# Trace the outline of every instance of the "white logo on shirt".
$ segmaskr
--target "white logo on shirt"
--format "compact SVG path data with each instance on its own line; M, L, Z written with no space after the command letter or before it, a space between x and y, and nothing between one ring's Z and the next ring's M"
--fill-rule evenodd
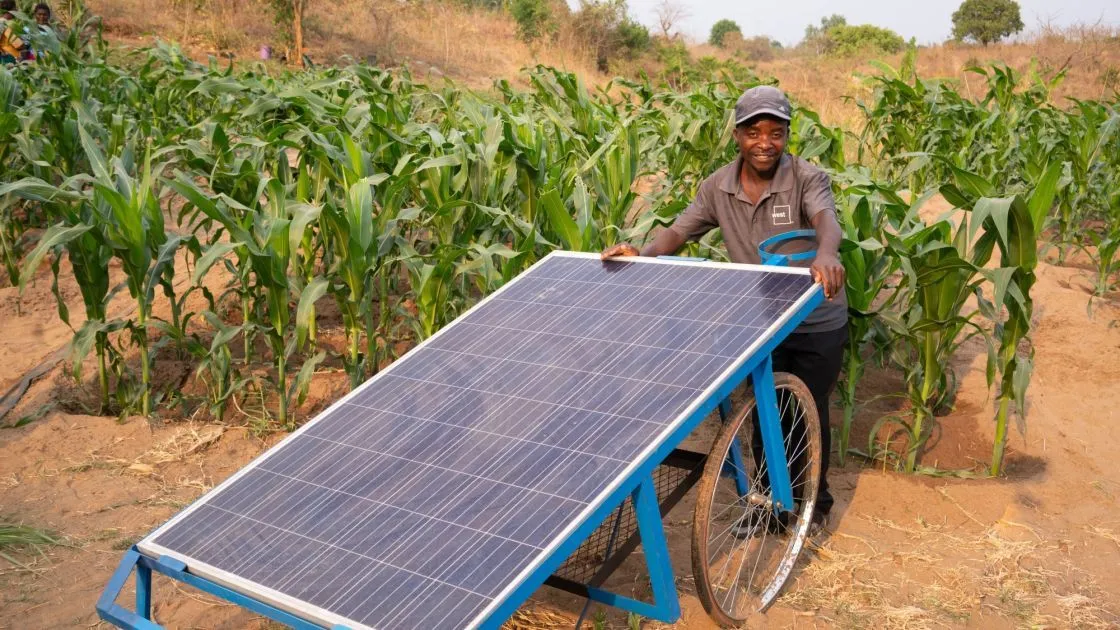
M791 205L775 205L772 209L772 225L791 225L792 223Z

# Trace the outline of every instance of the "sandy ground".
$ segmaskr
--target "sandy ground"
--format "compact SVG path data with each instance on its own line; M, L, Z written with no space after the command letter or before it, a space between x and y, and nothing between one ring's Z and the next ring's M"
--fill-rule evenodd
M1115 429L1120 398L1120 310L1115 302L1097 301L1089 316L1086 270L1042 264L1036 288L1036 362L1026 434L1011 435L1008 475L1000 479L906 476L850 460L831 475L837 502L828 531L813 542L778 604L755 624L759 627L1091 627L1120 627L1120 469L1109 463L1120 443ZM60 367L34 385L5 423L26 420L21 427L0 429L0 518L55 531L66 544L16 556L32 570L20 569L0 559L0 628L98 627L94 603L125 548L282 437L256 431L236 412L224 426L163 413L163 419L97 417L78 413ZM46 266L16 309L16 288L0 287L0 387L5 388L69 339L69 330L57 319ZM925 463L945 469L976 468L990 457L994 409L983 378L984 356L967 346L951 367L962 381L955 410L943 419ZM155 618L173 628L250 628L275 626L243 610L167 580L157 579ZM714 629L697 599L690 567L691 496L665 519L684 615L674 628ZM581 600L543 587L509 624L515 628L569 627L582 608ZM870 370L859 396L869 402L857 416L856 446L880 417L900 410L897 398L875 398L900 391L899 377L890 372ZM645 596L649 590L640 554L634 554L607 584L621 594ZM325 369L303 411L307 415L339 395L346 385L339 374ZM588 619L603 627L627 627L627 617L594 607ZM72 313L80 312L75 289L63 285ZM643 628L667 627L645 620Z

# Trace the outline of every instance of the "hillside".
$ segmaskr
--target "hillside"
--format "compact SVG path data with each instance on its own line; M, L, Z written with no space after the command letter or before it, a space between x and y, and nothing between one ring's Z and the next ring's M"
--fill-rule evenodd
M383 66L407 66L415 76L438 79L443 75L477 88L487 88L496 78L521 83L523 67L544 64L575 72L590 84L605 84L611 76L597 71L593 53L572 28L561 28L554 39L529 46L518 38L516 25L507 14L472 8L453 2L400 3L395 0L339 0L327 10L311 10L306 23L308 56L317 63L345 63L349 58ZM984 46L948 43L919 49L916 68L922 78L958 78L963 93L982 94L982 80L965 68L1000 61L1020 72L1036 71L1046 79L1063 70L1067 75L1054 92L1054 97L1101 98L1120 87L1120 33L1111 27L1088 26L1065 29L1039 28L1014 42ZM197 58L231 53L242 63L257 60L262 46L271 45L279 58L283 50L268 0L204 0L193 4L169 0L90 0L89 7L103 17L107 38L126 45L145 45L157 39L176 41ZM820 114L827 124L852 123L859 115L853 100L871 94L859 76L876 72L879 60L897 68L903 55L832 57L786 52L766 61L740 60L762 78L774 77L794 98ZM617 71L627 75L642 71L655 77L664 67L652 52L638 59L617 64ZM693 62L708 57L722 61L732 58L724 51L706 44L688 45Z

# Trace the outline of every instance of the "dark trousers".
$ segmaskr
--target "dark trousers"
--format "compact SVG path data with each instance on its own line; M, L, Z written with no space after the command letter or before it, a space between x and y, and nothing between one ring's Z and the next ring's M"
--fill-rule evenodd
M844 348L848 340L847 326L832 331L790 334L772 353L773 372L789 372L801 379L807 386L813 398L819 417L821 438L820 473L816 511L823 514L828 514L834 503L826 479L831 450L831 439L829 413L829 397L836 384L842 364ZM760 433L756 427L752 448L757 462L763 457ZM791 465L791 477L796 477L798 469L804 462L793 461ZM783 430L788 433L792 428L790 419L783 418ZM790 444L798 444L802 436L791 436ZM767 484L767 480L760 479L760 483ZM779 398L779 409L784 401Z

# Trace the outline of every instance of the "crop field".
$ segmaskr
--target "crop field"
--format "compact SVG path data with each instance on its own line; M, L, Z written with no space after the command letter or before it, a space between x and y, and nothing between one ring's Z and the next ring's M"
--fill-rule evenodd
M125 456L78 429L55 440L89 440L85 460L42 464L43 457L22 453L4 470L0 522L28 520L16 498L32 467L44 478L101 469L133 483L171 461L156 507L166 516L231 471L198 471L184 463L219 442L231 442L241 462L403 353L555 248L594 252L618 242L644 243L688 205L703 178L734 157L729 111L749 83L718 75L682 91L622 78L597 88L564 71L542 66L527 69L528 90L497 80L489 90L471 90L449 81L426 84L365 64L286 73L216 60L199 64L169 44L125 52L77 29L38 63L0 69L0 253L7 318L17 321L29 296L51 295L52 308L33 311L66 332L57 343L62 368L51 383L13 376L0 423L22 431L38 430L58 408L78 415L65 426L147 417L169 442L125 431L147 446ZM789 150L829 170L843 230L850 334L833 422L835 458L853 480L861 469L891 479L962 483L961 493L982 493L1009 473L1009 438L1032 427L1040 332L1039 269L1078 271L1069 311L1097 325L1103 363L1120 359L1114 321L1120 293L1120 99L1060 101L1051 96L1064 76L1017 72L999 63L970 68L987 92L966 98L948 81L916 76L913 50L898 67L880 66L858 128L830 128L812 110L796 108ZM1003 624L1099 627L1120 623L1118 593L1080 575L1057 580L1024 564L1034 545L1059 545L1065 534L961 543L943 521L902 526L906 513L887 506L866 518L865 527L902 530L901 539L849 533L866 544L820 550L782 606L819 613L803 622L901 626L982 625L986 614ZM903 541L894 553L930 556L926 544L965 550L974 543L990 593L955 599L952 574L890 600L850 584L843 596L830 590L884 540ZM16 586L0 608L19 612L50 573L56 545L126 545L162 519L149 515L97 540L93 530L75 538L62 521L32 523L53 531L0 553L0 582ZM967 462L932 456L954 429L944 426L966 388L982 429ZM1113 521L1096 522L1093 542L1117 558L1120 524L1116 475L1086 471L1081 492L1101 494ZM529 627L579 608L559 598L518 617ZM725 259L718 231L691 247L690 254ZM107 576L103 568L80 576L90 589ZM168 610L188 626L207 614ZM71 622L47 615L41 627Z

